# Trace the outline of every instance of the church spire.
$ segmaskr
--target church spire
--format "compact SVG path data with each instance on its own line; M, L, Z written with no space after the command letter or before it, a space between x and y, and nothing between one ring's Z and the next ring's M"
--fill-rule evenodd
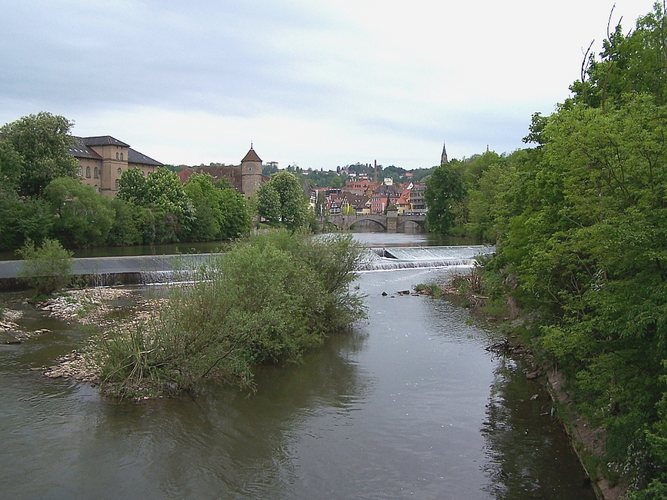
M439 164L443 165L448 163L448 159L446 149L446 145L444 141L443 142L443 147L441 157L441 163Z

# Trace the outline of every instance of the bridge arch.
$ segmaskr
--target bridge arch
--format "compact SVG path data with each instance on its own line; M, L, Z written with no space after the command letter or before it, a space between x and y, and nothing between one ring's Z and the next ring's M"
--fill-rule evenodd
M370 217L357 217L356 219L349 224L348 228L351 229L356 225L363 222L371 222L379 226L385 231L387 231L387 226L381 222L378 218Z

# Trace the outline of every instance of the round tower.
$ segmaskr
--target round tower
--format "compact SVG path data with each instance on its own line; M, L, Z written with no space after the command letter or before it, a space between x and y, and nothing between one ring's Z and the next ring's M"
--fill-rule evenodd
M241 161L242 190L246 198L250 197L260 188L262 180L262 161L261 159L254 150L251 143L251 148Z

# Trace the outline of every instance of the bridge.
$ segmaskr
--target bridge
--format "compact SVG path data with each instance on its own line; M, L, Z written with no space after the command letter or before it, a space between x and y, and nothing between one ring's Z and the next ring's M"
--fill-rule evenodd
M338 230L350 230L357 224L365 222L369 222L375 224L380 227L386 232L392 233L405 232L406 226L415 225L423 230L424 228L426 215L399 215L391 212L387 215L377 214L334 215L320 220L324 228L328 224L335 226Z

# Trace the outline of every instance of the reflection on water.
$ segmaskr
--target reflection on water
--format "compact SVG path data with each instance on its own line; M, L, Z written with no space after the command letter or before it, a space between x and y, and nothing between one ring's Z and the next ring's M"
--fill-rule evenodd
M521 366L509 359L500 359L494 373L494 379L486 412L487 418L480 429L486 441L486 454L488 459L484 468L490 480L487 490L496 498L511 499L563 498L592 499L596 498L581 467L572 457L573 452L563 437L563 428L552 416L552 402L544 387L533 381L526 380ZM559 474L544 474L543 470L558 469ZM546 448L550 453L543 453Z
M412 269L399 271L365 273L357 280L368 306L368 320L359 322L352 333L335 336L307 355L301 363L280 367L263 367L257 371L257 393L252 395L211 384L200 397L123 404L100 398L96 389L64 380L50 380L33 370L82 343L88 334L63 322L48 320L52 333L17 346L0 346L0 438L4 446L0 459L2 498L126 497L131 498L198 497L289 498L586 498L590 491L581 488L582 474L561 430L546 416L547 398L512 365L485 352L488 333L470 324L466 310L424 297L395 295L417 283L444 280L450 270ZM40 315L29 311L23 322L40 327ZM536 391L540 398L530 401Z

